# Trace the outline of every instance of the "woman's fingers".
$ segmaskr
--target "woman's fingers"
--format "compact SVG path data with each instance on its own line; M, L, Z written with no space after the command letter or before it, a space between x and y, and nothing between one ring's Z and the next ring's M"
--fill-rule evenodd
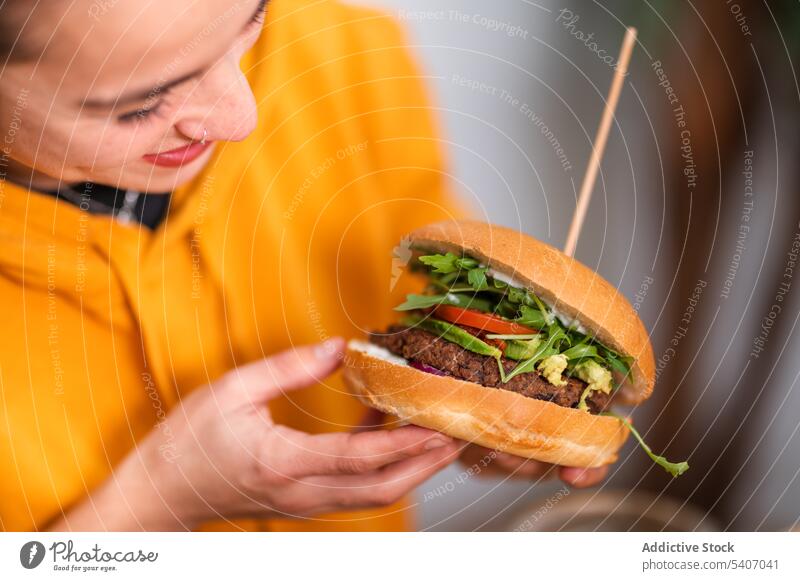
M494 461L496 467L500 468L504 472L516 477L530 479L542 479L553 475L553 465L500 452L497 452Z
M558 467L551 464L540 462L485 448L470 443L463 450L461 456L462 463L473 468L476 474L489 476L508 475L515 477L531 479L543 479L551 477L557 473L564 482L572 486L580 488L594 486L600 483L607 476L608 466L596 468Z
M464 444L460 459L463 464L474 471L476 476L509 476L530 479L541 479L552 475L552 465L490 449L474 444Z
M263 359L238 367L225 374L216 385L226 390L233 390L254 404L265 403L287 391L306 387L317 383L333 372L341 363L345 346L344 340L340 338L332 338L322 343L292 348Z
M405 459L372 472L354 475L316 476L304 480L303 485L315 488L320 496L335 506L343 506L352 508L389 505L399 500L437 472L458 458L458 447L454 442L412 458Z
M602 482L608 472L608 466L593 468L559 467L559 476L565 483L578 488L582 488L594 486Z
M340 475L359 474L376 470L384 466L453 444L452 439L442 434L415 426L407 426L394 430L382 430L353 433L335 433L312 435L278 426L275 430L276 435L282 442L273 439L271 449L273 453L271 459L276 469L294 478L318 475Z

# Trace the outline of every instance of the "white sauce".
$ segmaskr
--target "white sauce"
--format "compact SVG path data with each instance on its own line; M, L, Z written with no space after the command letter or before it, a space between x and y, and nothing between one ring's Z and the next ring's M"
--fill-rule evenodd
M395 355L385 348L365 341L357 340L354 339L349 341L348 346L350 348L364 353L370 356L399 365L407 365L407 360Z
M551 304L540 297L542 301L551 311L565 327L573 329L586 335L589 334L588 330L580 323L578 319L570 317L565 313L557 309ZM526 285L502 273L498 272L493 269L488 269L487 274L493 278L516 288L522 289L526 288Z

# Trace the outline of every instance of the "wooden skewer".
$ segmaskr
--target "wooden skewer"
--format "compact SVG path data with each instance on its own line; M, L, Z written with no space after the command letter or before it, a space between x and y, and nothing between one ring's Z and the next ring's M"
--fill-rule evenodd
M629 27L626 32L619 55L615 72L601 119L595 138L591 154L583 180L564 249L565 254L573 257L589 204L591 196L617 105L636 39L637 33L635 28Z

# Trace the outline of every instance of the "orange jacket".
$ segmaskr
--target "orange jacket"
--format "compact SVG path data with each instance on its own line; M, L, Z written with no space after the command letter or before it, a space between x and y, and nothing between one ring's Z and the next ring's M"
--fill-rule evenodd
M218 144L214 158L201 175L175 192L167 219L154 231L128 226L0 181L0 320L0 529L23 530L43 528L108 478L114 467L182 396L236 366L294 345L315 342L333 335L356 336L387 323L406 288L403 283L390 292L392 250L404 233L421 224L452 216L441 155L419 74L412 65L396 25L386 16L332 2L274 2L262 38L242 62L259 103L259 124L255 133L242 143ZM340 379L298 393L273 405L276 421L312 432L342 430L356 423L364 410L342 390ZM395 530L410 527L409 511L396 506L387 509L326 516L314 520L210 523L206 528L260 530Z

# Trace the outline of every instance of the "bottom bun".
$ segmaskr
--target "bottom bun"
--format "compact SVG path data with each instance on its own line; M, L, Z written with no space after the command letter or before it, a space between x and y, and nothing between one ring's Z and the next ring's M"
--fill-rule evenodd
M527 397L514 392L488 387L446 376L439 376L421 371L407 365L406 361L377 346L361 341L350 341L345 358L344 379L349 389L366 405L397 416L402 420L495 450L554 464L578 467L597 467L616 461L619 450L628 436L628 429L619 420Z

